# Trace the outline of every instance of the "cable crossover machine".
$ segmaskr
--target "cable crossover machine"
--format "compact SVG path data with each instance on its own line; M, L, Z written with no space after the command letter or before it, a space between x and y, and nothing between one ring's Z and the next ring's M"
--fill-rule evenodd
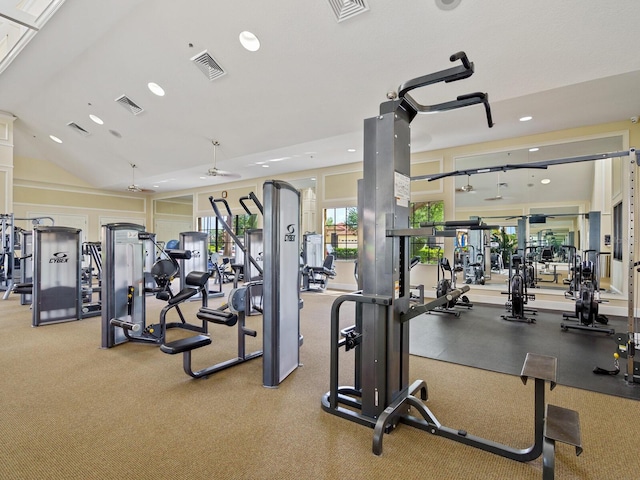
M443 426L423 402L428 398L426 381L418 380L409 385L409 320L462 295L463 289L457 289L424 305L410 303L410 236L429 234L420 228L409 229L410 180L410 124L417 114L444 111L480 104L484 104L488 127L493 125L487 93L473 93L459 96L454 100L434 105L422 105L408 94L412 90L441 82L451 82L468 78L474 73L474 66L463 51L449 57L452 62L460 61L460 65L408 81L399 87L398 96L380 104L380 115L364 120L364 143L363 178L359 186L359 207L362 229L359 251L361 291L340 296L334 301L331 311L331 346L330 389L322 398L322 408L329 413L374 429L372 450L375 455L381 455L383 436L401 423L521 462L533 460L542 454L545 470L552 469L555 440L573 444L578 455L582 450L577 412L545 404L545 382L555 387L557 360L553 357L528 353L521 374L523 384L530 378L535 379L535 436L533 444L525 449L517 449L474 436L461 429L454 429ZM355 352L354 386L341 386L339 379L339 352L342 347ZM340 308L346 303L355 303L355 326L340 330ZM570 426L558 433L557 425Z

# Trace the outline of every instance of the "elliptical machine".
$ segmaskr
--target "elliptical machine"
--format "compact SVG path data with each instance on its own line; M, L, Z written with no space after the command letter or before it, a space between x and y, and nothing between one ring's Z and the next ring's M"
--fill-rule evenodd
M529 323L536 323L535 318L527 316L527 314L535 315L537 310L526 307L529 300L535 300L535 294L528 294L527 281L527 271L523 264L523 260L521 255L513 255L511 259L510 271L513 267L513 274L510 275L510 279L508 285L508 292L501 292L508 295L508 300L505 305L509 313L501 315L502 320L515 321Z
M449 294L456 289L456 277L448 259L445 257L438 257L438 282L436 288L436 297L439 298ZM443 313L452 314L458 318L461 312L452 309L456 306L471 308L474 306L466 295L452 298L445 303L431 310L437 313ZM456 267L456 272L460 272L464 270L462 267ZM446 272L449 272L449 278L447 278Z
M561 323L561 328L563 332L569 329L586 330L600 332L610 335L614 334L615 330L611 328L597 327L596 322L604 325L608 324L608 319L605 315L599 314L599 304L605 302L600 297L599 279L600 281L599 264L600 255L609 252L601 252L592 249L583 251L583 260L579 262L578 256L574 256L574 285L578 285L576 290L565 292L565 298L575 300L575 313L563 312L563 320L575 319L579 322L575 324ZM590 253L593 253L593 260L590 259Z

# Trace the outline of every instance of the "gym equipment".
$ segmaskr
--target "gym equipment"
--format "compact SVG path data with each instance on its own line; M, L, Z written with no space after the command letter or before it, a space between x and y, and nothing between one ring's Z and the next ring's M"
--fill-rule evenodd
M32 309L32 326L36 327L42 325L67 321L78 320L82 318L81 271L81 256L80 229L57 226L36 226L33 231L34 235Z
M52 217L43 217L15 218L13 214L0 214L0 234L2 237L2 245L0 249L0 291L4 291L3 300L7 299L13 290L14 284L14 277L19 272L14 272L20 265L19 261L16 263L15 251L21 248L19 243L20 235L24 230L15 225L15 221L31 221L34 227L40 225L43 220L50 220L52 227L55 223ZM24 251L21 256L25 256Z
M575 313L563 312L562 315L564 320L575 319L579 322L575 324L562 322L561 327L562 331L566 331L569 329L584 330L605 333L612 336L616 331L612 328L597 327L596 322L605 325L608 323L608 318L598 312L600 303L604 302L600 297L600 292L599 283L600 279L599 266L601 254L606 254L609 252L600 252L590 249L583 252L583 260L578 264L577 259L574 268L578 290L571 292L565 292L565 297L575 301Z
M640 341L640 321L636 318L635 305L635 278L639 264L634 262L635 246L635 192L636 172L638 157L636 149L633 148L628 151L629 159L629 189L627 193L627 197L629 202L628 219L627 218L629 236L628 239L629 250L628 281L628 326L626 338L620 336L618 340L618 350L627 357L627 372L624 378L630 384L635 384L640 383L640 362L635 360L636 352L636 347Z
M448 295L454 290L456 290L456 277L447 257L440 257L438 260L438 282L436 288L436 297L442 297ZM459 317L461 312L453 309L457 306L468 308L472 308L473 306L466 295L461 295L431 310L436 313L443 313L452 314L457 317ZM457 267L456 271L463 271L462 267ZM449 273L449 278L446 278L447 272Z
M409 386L409 320L451 299L445 296L421 306L410 303L409 238L414 235L428 235L425 230L408 228L410 196L410 123L417 113L454 109L479 103L484 103L489 127L492 123L487 96L481 93L459 96L456 100L432 106L419 105L408 93L412 89L444 81L449 82L466 78L473 73L473 65L462 51L450 57L451 61L461 60L462 65L408 81L399 90L398 99L382 103L379 116L364 120L364 176L359 189L360 217L368 220L361 223L363 235L359 237L359 267L361 271L362 293L343 295L332 304L330 390L322 398L323 409L329 413L374 429L372 450L375 455L381 455L383 435L393 430L401 422L440 436L519 461L533 460L543 453L545 419L564 419L566 415L545 413L544 391L546 380L554 387L557 361L552 357L528 354L521 375L523 382L528 378L535 378L535 435L533 445L526 449L516 449L468 434L465 430L443 427L423 402L427 397L426 383L419 379ZM339 348L355 350L354 387L339 386ZM356 305L356 325L344 331L340 339L340 306L353 301ZM450 296L463 294L461 289ZM421 398L413 396L419 390ZM577 418L569 423L575 426Z
M219 277L219 271L209 267L209 257L207 254L209 246L209 235L204 232L195 232L181 232L179 235L179 249L192 252L189 259L180 259L180 276L181 286L185 285L186 276L193 271L204 272L208 271L212 274L215 273L218 280L218 291L212 291L205 287L208 297L220 297L224 295L222 288L222 282Z
M218 207L219 203L224 205L228 214L228 218L232 218L231 209L225 199L208 198L216 215L236 245L236 252L241 251L249 267L253 268L263 276L262 287L264 292L263 309L263 386L268 387L276 387L299 366L299 349L303 339L300 333L300 309L302 305L299 293L300 287L299 246L300 194L291 184L276 180L269 180L263 184L264 209L253 192L241 200L242 207L248 212L243 200L252 199L264 217L263 246L260 251L264 265L264 269L242 241L235 234ZM235 311L247 313L247 298L252 295L252 281L244 286L245 292L237 298L230 298L229 306L235 303ZM208 344L203 338L194 342L195 348ZM244 300L245 306L237 305ZM187 362L186 352L183 365ZM193 350L187 347L184 352ZM250 272L248 267L244 273Z
M528 313L535 315L537 310L526 307L529 300L535 300L535 294L528 294L526 274L526 269L523 268L521 255L513 255L511 259L510 271L510 275L507 292L500 292L508 295L508 300L505 305L510 314L501 315L502 320L515 321L530 323L535 323L535 318L527 316Z
M302 279L302 291L320 291L325 290L330 279L335 278L336 274L335 267L335 256L329 253L325 258L321 266L313 267L306 264L302 267L301 273Z
M110 348L130 341L134 342L160 345L164 343L167 329L180 328L207 334L208 322L204 319L200 325L187 323L180 309L180 304L204 291L209 277L209 272L191 272L185 279L184 288L174 295L171 289L171 281L177 276L179 269L178 259L188 259L191 252L179 250L162 250L163 258L157 260L150 271L157 285L151 291L159 299L168 301L161 311L158 323L146 325L146 297L144 265L146 242L153 237L140 225L125 223L105 224L102 230L104 261L102 324L102 348ZM167 316L171 310L175 310L181 321L169 323ZM207 306L207 295L201 295L203 308Z
M246 353L245 336L256 337L257 332L246 327L244 311L247 301L245 297L248 293L248 288L245 286L232 289L227 300L230 312L210 309L201 309L196 316L209 322L230 327L237 325L237 356L233 358L199 370L194 372L192 368L191 357L191 352L195 349L211 344L212 340L209 336L201 335L185 338L161 345L160 350L165 353L170 354L183 353L183 368L186 374L194 378L205 378L212 374L222 370L262 356L263 351L256 351L250 354Z
M301 291L321 291L325 290L330 279L335 278L336 274L335 269L335 256L329 253L323 260L322 235L314 233L307 233L303 235L303 246L301 258L302 263L301 270L301 279L302 277Z
M243 241L239 238L230 223L234 217L226 199L222 198L215 199L210 196L210 202L220 225L232 239L236 246L234 263L230 265L234 273L234 288L237 288L241 278L250 285L250 293L245 297L248 303L245 314L249 315L262 312L263 292L261 280L263 275L263 244L262 229L251 229L245 230ZM249 194L240 198L239 203L248 215L253 215L257 213L251 211L247 204L249 200L255 205L259 213L263 215L264 208L254 192L250 192ZM218 203L224 206L226 215L221 212Z

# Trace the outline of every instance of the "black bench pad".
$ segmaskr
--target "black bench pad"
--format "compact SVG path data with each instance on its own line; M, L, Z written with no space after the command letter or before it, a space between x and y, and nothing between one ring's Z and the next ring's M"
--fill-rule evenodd
M218 310L202 307L196 315L198 319L208 321L213 323L220 324L228 326L234 326L237 322L237 315L230 312L225 312Z
M176 354L185 352L211 344L212 342L210 337L203 335L195 335L197 336L188 337L164 344L159 347L161 351L168 354Z

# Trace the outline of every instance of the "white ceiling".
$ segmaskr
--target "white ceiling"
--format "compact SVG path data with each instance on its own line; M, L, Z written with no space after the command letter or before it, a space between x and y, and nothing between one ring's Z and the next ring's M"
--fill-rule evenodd
M626 119L640 113L640 56L637 52L640 5L636 0L619 0L615 2L465 0L453 11L438 9L435 0L366 0L370 10L338 23L327 0L254 0L178 2L174 0L68 0L0 76L0 109L15 115L15 155L46 159L79 176L94 187L121 190L131 183L131 163L137 164L136 183L161 193L225 182L224 178L199 179L213 163L212 138L220 142L216 165L246 179L362 160L362 120L376 114L387 93L410 79L450 67L449 55L463 49L475 64L475 74L467 80L424 88L414 94L421 103L433 104L454 99L458 95L479 91L488 93L496 126L488 130L481 105L415 119L412 124L412 147L414 152ZM206 49L227 73L211 83L189 59ZM239 45L238 34L245 29L257 34L263 47L257 52L248 52ZM113 100L125 94L146 110L135 117ZM154 80L168 93L156 98L145 86ZM91 133L85 138L66 126L73 121ZM91 112L106 122L100 127L88 119ZM255 163L288 157L265 168ZM51 142L50 133L64 140L62 145ZM528 114L535 118L524 124L517 119Z

